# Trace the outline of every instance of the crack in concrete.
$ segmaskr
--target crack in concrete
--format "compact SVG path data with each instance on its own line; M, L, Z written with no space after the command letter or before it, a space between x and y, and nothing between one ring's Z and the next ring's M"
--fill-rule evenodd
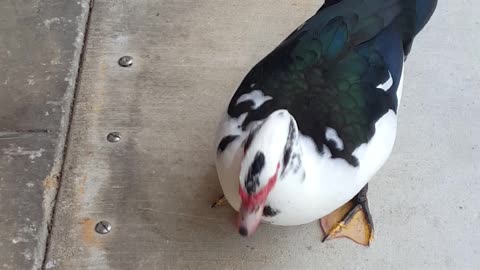
M65 114L61 121L61 126L65 128L62 133L67 136L59 136L60 142L58 143L57 154L58 159L55 163L50 174L50 179L54 179L53 188L46 188L44 192L44 206L46 225L44 228L46 230L45 236L39 244L39 250L37 250L35 258L36 258L35 269L48 269L52 267L52 262L48 262L47 260L51 244L51 235L55 218L56 204L58 200L58 196L61 186L67 149L69 134L74 112L74 107L78 84L81 74L83 61L85 56L85 51L91 15L94 4L94 0L90 0L89 2L81 3L83 9L85 10L79 18L77 38L75 40L75 47L79 50L74 57L78 65L72 67L69 73L69 78L76 78L68 80L70 90L67 90L64 98L66 107Z

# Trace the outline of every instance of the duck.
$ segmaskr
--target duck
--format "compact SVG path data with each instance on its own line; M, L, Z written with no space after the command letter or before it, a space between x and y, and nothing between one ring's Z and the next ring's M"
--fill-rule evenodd
M226 201L237 211L236 224L238 232L243 236L252 236L261 223L285 226L294 226L319 221L325 236L322 241L343 237L348 238L361 245L369 246L374 238L374 228L367 197L369 181L383 166L392 152L397 132L397 121L403 86L405 64L415 38L429 21L437 5L437 0L326 0L317 12L294 31L248 72L233 95L222 116L215 135L215 165L223 195L213 206Z

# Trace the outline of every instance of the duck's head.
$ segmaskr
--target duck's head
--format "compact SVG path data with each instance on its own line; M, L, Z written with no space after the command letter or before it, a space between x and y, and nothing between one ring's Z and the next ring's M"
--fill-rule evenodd
M239 193L241 200L241 206L238 215L238 230L241 235L246 236L253 234L258 226L261 220L264 208L272 191L276 188L277 184L289 162L298 132L297 125L293 117L285 110L277 110L264 120L265 121L252 131L245 141L244 145L245 155L242 162L239 178L240 182L239 187Z

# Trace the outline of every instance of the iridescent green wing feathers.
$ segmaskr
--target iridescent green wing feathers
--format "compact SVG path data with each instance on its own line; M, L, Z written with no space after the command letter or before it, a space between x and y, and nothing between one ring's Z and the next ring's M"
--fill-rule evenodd
M244 80L231 101L228 112L232 117L237 117L244 113L249 112L242 124L245 129L252 121L261 120L277 109L286 109L296 118L300 131L314 140L320 151L324 151L323 146L327 146L333 157L343 158L355 166L359 164L352 152L361 144L368 142L375 132L375 123L389 110L396 111L397 102L396 93L405 51L405 44L409 46L416 32L416 20L411 24L411 10L415 10L415 0L343 0L320 11L292 34L270 54L253 68ZM237 104L237 100L242 94L252 91L253 86L272 98L257 109L248 101ZM325 137L326 128L333 128L343 142L343 148ZM389 90L376 87L393 76L393 82Z
M334 156L344 158L352 164L358 163L351 154L357 146L369 140L373 134L375 122L392 107L392 97L382 90L375 87L388 79L388 71L385 66L382 58L370 44L357 48L353 47L363 36L359 33L366 34L366 24L356 25L359 32L349 31L348 25L343 18L338 17L331 20L320 32L306 33L300 36L290 51L287 59L283 59L284 68L274 68L273 66L281 67L281 63L271 63L272 71L271 76L264 77L263 87L265 94L275 96L274 106L278 108L287 108L296 118L310 119L306 121L299 121L299 127L304 133L311 134L318 145L327 145ZM327 141L324 134L327 127L335 129L344 143L343 148L335 145L333 141ZM379 24L373 18L370 23ZM289 51L287 46L284 51Z

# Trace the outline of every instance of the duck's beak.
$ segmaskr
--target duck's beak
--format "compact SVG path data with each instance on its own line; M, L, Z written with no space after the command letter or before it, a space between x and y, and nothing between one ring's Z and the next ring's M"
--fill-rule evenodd
M265 204L258 204L252 207L242 203L241 207L238 214L238 227L239 233L243 236L247 236L251 235L255 232L257 228L260 223L263 211Z

